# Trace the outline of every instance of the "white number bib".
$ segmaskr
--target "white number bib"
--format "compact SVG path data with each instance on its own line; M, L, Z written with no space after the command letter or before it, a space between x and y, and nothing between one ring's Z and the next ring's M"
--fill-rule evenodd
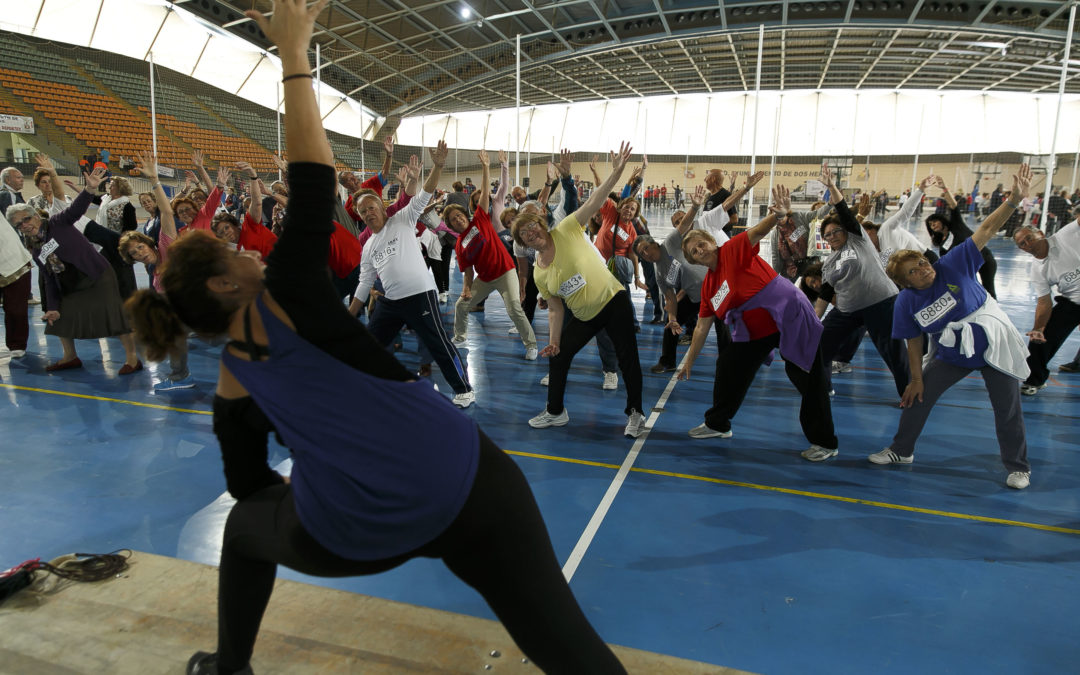
M921 327L926 328L944 316L958 305L957 301L947 290L942 296L929 305L918 311L913 315Z
M53 239L51 239L43 245L39 254L39 259L43 264L47 264L47 258L52 254L59 249L59 244Z
M855 259L857 256L855 252L850 249L848 249L841 252L836 261L834 269L839 272L842 266L845 261Z
M672 287L676 286L680 278L681 264L680 260L672 260L671 265L665 278L665 284Z
M564 298L568 298L579 291L588 284L581 274L576 274L560 284L558 295Z
M467 249L471 243L475 240L476 236L479 234L479 230L475 228L472 228L462 241L462 248Z
M628 231L618 227L618 235L621 240L625 241L629 239L630 235Z
M374 263L376 267L381 267L386 264L389 260L397 255L399 250L399 239L396 237L391 240L381 249L374 252Z
M789 235L789 241L793 243L797 242L800 238L808 233L808 229L804 226L800 226Z
M717 311L724 301L730 290L726 279L722 285L711 299L711 303L714 311Z

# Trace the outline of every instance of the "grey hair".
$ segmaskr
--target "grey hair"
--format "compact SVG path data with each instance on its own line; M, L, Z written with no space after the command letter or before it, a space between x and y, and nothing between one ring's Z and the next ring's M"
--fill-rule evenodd
M640 256L642 247L651 244L657 243L654 238L647 234L639 234L635 239L633 246L633 249L636 255Z
M8 185L8 177L15 173L19 171L17 168L13 166L9 166L0 171L0 182Z
M28 213L32 215L38 215L35 209L29 205L24 203L18 203L9 206L6 211L5 216L9 223L13 223L21 218L23 213Z
M524 202L517 207L519 214L527 208L535 208L537 212L541 214L544 213L545 205L537 200L529 200Z

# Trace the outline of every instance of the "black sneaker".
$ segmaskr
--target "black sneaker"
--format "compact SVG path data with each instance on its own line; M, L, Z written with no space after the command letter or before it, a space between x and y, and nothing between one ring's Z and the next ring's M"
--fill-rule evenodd
M1063 364L1059 366L1059 372L1073 373L1080 372L1080 362L1076 361Z
M675 366L671 365L671 366L659 362L651 367L650 368L650 372L655 374L659 374L669 372L676 370Z
M227 675L223 673L219 673L218 664L217 666L218 657L217 653L197 652L189 659L186 671L187 675ZM235 671L235 675L253 675L253 670L249 664L239 671Z

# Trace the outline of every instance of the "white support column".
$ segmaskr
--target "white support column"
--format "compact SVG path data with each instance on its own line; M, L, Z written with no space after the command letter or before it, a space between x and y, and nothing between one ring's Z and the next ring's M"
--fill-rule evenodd
M1048 207L1053 188L1053 179L1057 162L1057 141L1061 112L1072 43L1077 4L1073 2L1070 7L1066 44L1062 60L1057 105L1050 152L1050 159L1047 168L1047 177L1044 194L1042 213L1040 221L1043 230L1046 231Z
M517 33L516 40L516 93L515 97L516 103L516 131L515 178L515 185L521 185L520 174L520 158L521 140L520 135L521 75L521 35Z
M316 77L315 80L316 88L315 92L317 104L320 114L320 118L322 117L321 112L321 45L316 43L315 51L316 61L315 73Z
M279 81L276 85L276 92L277 104L276 109L277 153L279 157L282 157L282 141L281 118L282 101L281 86ZM283 180L283 176L280 168L278 171L278 181Z
M759 32L755 84L755 94L753 128L751 148L751 157L749 174L753 175L756 170L756 147L760 97L761 91L761 76L764 33L764 24L759 24ZM752 187L748 193L747 223L748 227L753 220L754 192Z
M148 56L149 58L149 70L150 74L149 78L150 92L151 125L152 137L152 146L154 154L157 155L158 147L156 121L156 101L155 90L154 63L152 51Z

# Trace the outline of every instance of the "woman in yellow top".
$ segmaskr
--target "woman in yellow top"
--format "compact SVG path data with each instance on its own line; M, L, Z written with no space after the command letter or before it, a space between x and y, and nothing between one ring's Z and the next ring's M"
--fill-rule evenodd
M534 281L541 297L547 301L549 313L549 344L539 354L551 358L547 406L544 412L528 421L531 427L540 428L564 425L570 420L562 402L572 357L601 330L605 330L615 346L617 359L627 390L625 436L638 437L644 429L645 418L642 412L642 378L634 326L634 314L629 294L608 269L597 250L584 234L581 223L587 223L602 206L621 175L631 151L629 144L623 143L618 154L611 153L612 173L580 208L549 231L543 218L532 214L519 215L511 227L514 239L521 245L537 252L534 270ZM567 307L573 315L564 322Z

